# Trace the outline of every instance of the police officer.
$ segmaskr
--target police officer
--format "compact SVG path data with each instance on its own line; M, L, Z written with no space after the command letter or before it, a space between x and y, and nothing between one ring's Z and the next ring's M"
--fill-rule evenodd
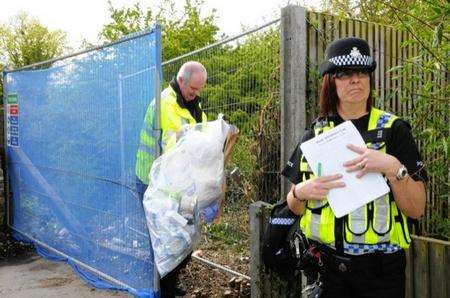
M177 76L171 80L168 87L161 92L161 114L162 146L163 153L171 149L175 144L184 125L188 124L193 125L197 123L203 123L207 121L206 114L202 111L200 103L202 99L198 96L205 86L207 78L207 72L205 68L201 63L194 61L190 61L183 64L179 70ZM140 142L137 154L136 160L137 191L142 198L149 182L149 173L153 162L156 156L155 148L157 147L154 126L154 100L147 110L143 127L140 133ZM186 266L190 259L190 254L179 266L165 276L160 281L161 291L162 297L172 297L185 295L186 292L182 284L179 280L179 274L182 268Z
M336 40L329 45L326 52L326 60L319 69L323 79L320 95L320 117L315 120L294 151L282 174L293 183L287 198L289 208L295 213L301 215L300 226L309 240L320 248L324 269L322 280L324 284L323 297L405 297L405 251L409 246L411 241L408 223L410 219L418 219L423 215L426 201L425 186L426 174L408 123L393 114L374 108L371 90L376 63L371 56L369 46L365 40L352 37ZM345 170L355 173L358 179L371 172L381 173L385 178L390 188L390 193L373 201L342 218L335 217L326 199L328 193L331 189L345 187L341 173L315 178L299 148L301 143L347 120L351 120L365 140L368 148L347 144L348 149L357 153L357 157L344 163Z

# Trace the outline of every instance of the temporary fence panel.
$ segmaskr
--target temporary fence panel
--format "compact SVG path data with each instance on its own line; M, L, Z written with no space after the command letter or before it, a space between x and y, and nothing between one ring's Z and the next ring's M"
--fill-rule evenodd
M33 242L41 254L66 261L86 280L97 287L125 290L137 296L153 297L157 295L157 275L154 269L153 256L141 200L136 187L135 165L141 128L149 130L155 135L154 127L142 126L148 105L156 100L159 105L161 66L161 38L160 29L157 25L154 29L127 37L113 44L39 65L39 69L28 68L5 73L5 108L7 116L7 154L10 184L12 220L10 224L18 237Z
M202 106L209 119L214 120L220 112L224 114L226 119L240 129L239 140L234 148L230 167L238 167L243 179L242 183L247 183L247 188L241 192L230 194L241 200L240 195L249 195L249 188L252 188L252 199L272 201L278 197L279 187L279 146L280 142L279 119L279 75L280 43L279 20L274 20L259 27L179 57L163 62L164 79L169 80L175 76L180 66L186 61L193 60L201 62L207 69L208 77L206 86L201 95L203 99ZM252 183L258 183L257 187L248 187ZM264 198L259 196L264 193Z
M224 114L226 120L239 128L240 133L226 170L228 178L227 193L222 221L206 231L208 235L235 247L249 247L249 232L247 222L247 207L251 201L262 199L269 201L277 200L279 190L279 148L280 140L278 99L279 81L279 20L274 20L256 28L176 58L163 62L163 70L165 81L175 77L181 65L187 61L194 60L201 62L205 66L208 75L206 87L201 94L202 99L202 107L210 120L216 119L219 113Z

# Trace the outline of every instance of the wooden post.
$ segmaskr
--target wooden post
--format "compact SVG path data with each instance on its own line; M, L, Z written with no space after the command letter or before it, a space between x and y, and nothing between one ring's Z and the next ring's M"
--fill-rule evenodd
M267 226L271 211L272 206L265 202L259 201L250 205L250 220L251 242L251 261L250 265L251 287L251 297L301 297L302 285L302 281L307 280L299 276L297 279L287 279L265 267L262 260L262 246L263 236Z
M450 282L444 278L445 276L446 265L445 260L446 247L444 244L431 242L429 245L429 270L430 274L429 278L430 282L430 297L435 298L442 297L446 297L446 285Z
M414 253L413 257L414 265L414 291L415 297L429 297L429 277L428 273L429 269L428 258L428 243L420 239L415 239L413 249L414 247Z
M250 240L251 250L250 277L251 277L251 297L264 297L265 279L262 261L262 238L264 230L264 223L267 216L267 211L270 204L261 201L257 201L259 202L252 203L249 208L250 224L250 231L251 239Z
M414 298L414 260L413 256L414 246L414 242L413 240L410 246L406 251L406 258L405 279L405 297L408 298Z
M409 270L406 271L407 282L406 285L406 298L421 297L450 297L450 286L448 281L450 277L450 242L446 241L412 235L412 245L410 249L412 252L412 258L408 260L413 263Z
M280 102L281 106L281 151L280 164L282 169L285 165L300 138L304 133L306 126L306 111L305 107L306 89L307 84L306 75L307 39L306 16L305 9L299 6L290 5L285 7L281 11L281 48L280 52L281 70L280 94L281 98ZM281 198L285 197L290 188L289 183L285 178L281 184Z

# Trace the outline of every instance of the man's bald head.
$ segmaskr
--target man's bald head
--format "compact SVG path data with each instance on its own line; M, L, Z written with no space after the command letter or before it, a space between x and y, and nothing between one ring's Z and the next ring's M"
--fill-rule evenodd
M188 101L194 100L199 94L204 87L206 83L207 77L207 72L205 68L201 63L194 61L190 61L183 64L180 69L177 75L177 81L181 90L183 97Z

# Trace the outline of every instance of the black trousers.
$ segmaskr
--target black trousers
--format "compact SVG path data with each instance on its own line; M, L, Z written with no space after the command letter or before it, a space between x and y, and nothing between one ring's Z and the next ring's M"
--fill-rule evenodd
M322 256L325 271L322 276L324 285L324 289L322 297L345 298L381 298L401 298L405 297L405 275L406 259L404 250L399 251L391 254L381 253L374 253L361 256L338 256L328 252L323 253Z
M175 289L178 282L179 276L180 273L183 268L185 268L191 259L191 254L189 254L177 267L167 274L162 278L160 280L161 297L164 298L171 298L175 297Z

